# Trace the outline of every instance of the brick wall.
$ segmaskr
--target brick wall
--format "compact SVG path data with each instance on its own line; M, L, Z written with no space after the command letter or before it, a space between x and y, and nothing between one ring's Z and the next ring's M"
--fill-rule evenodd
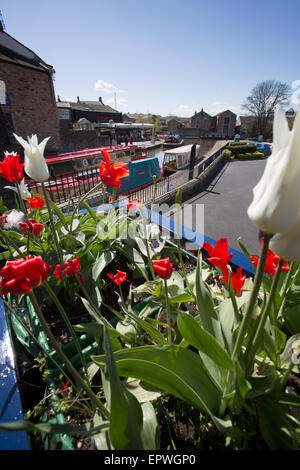
M60 147L60 136L55 97L53 84L51 74L41 71L21 66L15 64L0 60L0 80L4 80L6 87L6 91L9 96L11 107L4 112L10 112L13 122L15 133L21 136L25 139L33 134L37 134L39 142L46 137L51 136L46 147L46 151L59 151ZM12 140L12 150L15 143ZM20 150L17 146L15 150Z

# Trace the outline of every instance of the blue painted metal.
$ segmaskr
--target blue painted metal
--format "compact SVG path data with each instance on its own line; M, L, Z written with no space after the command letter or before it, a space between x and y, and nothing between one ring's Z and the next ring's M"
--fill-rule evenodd
M24 419L20 393L18 386L16 370L10 332L8 325L6 313L3 301L0 298L0 422L10 422L19 421ZM0 431L0 450L29 450L29 445L26 432L6 432Z
M193 243L201 247L205 241L215 246L216 240L201 233L193 230L183 225L180 225L179 230L180 238L185 241L191 243ZM229 253L233 253L231 264L238 267L240 266L250 275L254 274L253 266L246 256L242 252L235 249L229 247ZM162 213L152 212L151 217L151 221L155 223L164 229L171 233L177 233L177 230L175 221L161 214ZM105 205L94 207L94 210L108 210L112 206L109 204L105 204ZM145 208L145 213L148 218L150 214L150 209ZM124 206L126 202L122 202L117 204L117 206ZM84 209L79 212L87 213L87 209ZM137 215L139 215L140 211L137 211Z
M187 242L195 244L202 248L203 243L206 242L210 243L215 247L216 240L196 231L193 230L183 225L180 225L179 230L180 238ZM246 271L250 274L254 273L252 264L245 255L241 252L230 247L229 249L229 253L233 253L231 264L242 267ZM176 225L175 221L166 217L161 214L153 212L151 217L151 221L154 222L161 227L168 230L172 233L177 233ZM148 215L149 215L150 210L146 208Z

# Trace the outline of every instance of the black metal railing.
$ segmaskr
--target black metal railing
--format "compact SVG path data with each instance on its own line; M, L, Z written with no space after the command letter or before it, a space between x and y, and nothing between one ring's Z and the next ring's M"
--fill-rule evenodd
M66 175L58 176L52 175L47 182L43 183L50 199L59 205L63 205L67 203L75 203L95 187L101 180L99 173L98 168L91 168L89 169L82 169L79 171L75 171ZM190 180L190 170L186 169L177 172L170 176L163 178L156 183L156 199L183 185ZM150 203L154 197L154 185L152 184L142 189L130 191L119 197L120 201L130 198L135 198L139 199L141 203L146 204ZM222 148L212 155L196 165L193 170L193 179L198 178L221 153ZM41 184L31 180L27 181L29 188L33 193L37 193L43 195ZM99 198L99 203L103 201L102 197L103 193L103 185L90 195L93 198ZM108 193L105 198L108 200Z

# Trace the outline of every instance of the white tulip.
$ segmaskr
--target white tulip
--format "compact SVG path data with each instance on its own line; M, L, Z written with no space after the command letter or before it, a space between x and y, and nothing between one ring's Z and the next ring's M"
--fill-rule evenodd
M299 243L300 237L300 217L297 222L288 230L284 232L275 234L270 241L270 249L277 255L284 259L296 261L300 261L300 247Z
M273 149L272 154L268 159L262 176L259 182L253 189L254 198L248 209L248 216L255 225L266 233L273 234L280 232L284 232L292 227L297 221L300 215L300 114L298 111L292 131L289 130L287 121L283 110L279 109L275 113L273 127Z
M24 167L25 171L29 177L38 182L45 182L49 177L49 171L43 154L44 154L45 147L50 137L45 138L39 145L38 140L36 135L32 135L32 138L27 137L28 143L21 137L14 134L14 136L23 147L24 149Z
M27 186L25 183L25 179L23 179L19 184L20 194L22 199L25 200L26 200L27 197L31 198L31 194L27 188ZM5 188L10 189L17 193L18 195L18 191L16 187L12 186L5 186Z

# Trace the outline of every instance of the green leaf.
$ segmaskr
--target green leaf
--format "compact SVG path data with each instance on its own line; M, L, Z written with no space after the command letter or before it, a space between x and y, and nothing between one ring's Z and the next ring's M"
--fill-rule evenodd
M128 378L124 383L124 384L128 390L129 391L136 397L141 404L147 402L151 401L156 399L162 395L162 391L146 383L144 383L137 379L132 378Z
M207 331L224 347L224 342L222 334L220 322L216 312L214 308L213 301L210 293L208 289L205 285L202 278L202 261L201 252L199 249L199 254L196 271L196 298L198 310L203 328Z
M204 367L203 362L199 356L188 349L184 349L179 346L145 346L123 350L118 352L114 355L119 374L126 377L134 377L144 381L162 390L169 392L195 406L199 409L208 412L212 417L218 413L221 397L221 393L215 385ZM101 368L105 367L105 356L91 356L91 359Z
M68 230L68 226L66 217L65 216L58 206L52 201L49 198L48 200L49 202L51 207L55 212L61 222L61 224L66 228L64 229Z
M145 279L148 282L149 278L143 257L140 254L137 250L129 245L128 244L123 247L119 246L121 245L116 244L115 247L118 251L126 257L135 267Z
M150 402L146 402L142 404L143 420L143 428L141 438L142 436L143 448L146 450L160 450L160 434L155 411L152 404Z
M101 415L97 412L96 412L94 416L93 422L96 428L100 426L101 432L98 433L94 435L94 440L95 446L97 450L112 450L112 448L109 436L109 422L104 420Z
M109 430L110 440L115 450L143 450L143 445L141 435L143 424L143 415L141 407L138 401L125 387L120 380L114 358L114 356L108 334L105 331L106 374L109 378L110 384L110 419Z
M293 430L295 424L288 413L288 407L280 404L271 395L264 395L259 397L255 400L257 405L258 416L261 433L268 445L273 450L299 450L299 444L284 430Z
M79 426L68 424L53 424L49 422L45 423L38 423L38 424L26 420L20 421L5 423L0 422L0 430L7 432L14 432L25 431L30 432L55 433L60 433L70 435L92 436L100 432L102 432L108 428L108 423L109 422L105 421L101 424L96 426L92 423L87 423Z
M115 253L111 251L105 251L100 254L100 256L98 255L93 266L92 271L92 276L95 282L99 279L98 278L103 270L115 257Z
M129 318L135 322L138 326L146 332L160 345L165 345L167 342L162 333L151 325L147 319L144 320L140 318L135 313L130 307L131 306L127 306L127 308L126 312Z
M284 325L289 331L292 335L296 334L300 332L300 302L299 304L292 306L289 307L285 309L283 314L284 320Z
M178 327L182 335L191 345L207 355L217 364L231 371L235 370L234 369L233 363L227 352L225 351L211 334L203 329L191 315L181 312L178 316Z

